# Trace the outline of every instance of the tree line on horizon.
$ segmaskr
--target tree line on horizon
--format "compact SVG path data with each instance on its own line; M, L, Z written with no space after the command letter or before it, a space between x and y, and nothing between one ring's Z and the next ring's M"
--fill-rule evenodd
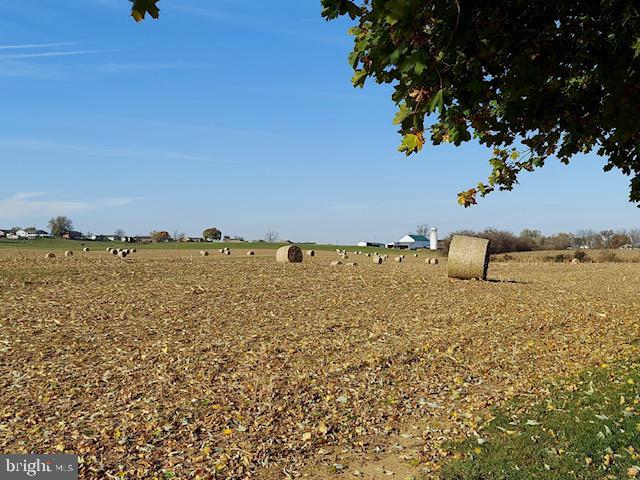
M640 247L640 228L614 230L610 229L598 231L591 229L583 229L573 233L563 232L545 236L540 230L524 229L517 235L508 231L491 228L487 228L481 231L467 230L459 230L451 233L444 241L445 251L453 235L465 235L486 238L490 241L489 246L489 253L494 254L523 251L546 250L563 250L572 248L581 249L617 249L627 246Z

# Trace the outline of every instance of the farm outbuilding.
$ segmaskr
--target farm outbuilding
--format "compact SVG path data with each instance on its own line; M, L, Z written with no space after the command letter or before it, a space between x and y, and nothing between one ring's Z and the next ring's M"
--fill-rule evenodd
M387 244L387 248L406 249L413 250L422 249L422 248L426 249L430 248L430 242L425 235L408 234L403 237L397 242Z

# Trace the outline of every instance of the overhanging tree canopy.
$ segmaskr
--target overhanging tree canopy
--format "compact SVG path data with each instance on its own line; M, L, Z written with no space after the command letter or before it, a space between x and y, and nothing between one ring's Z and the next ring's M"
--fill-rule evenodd
M575 0L564 2L524 0L321 0L324 17L330 20L347 15L358 24L350 30L356 42L348 60L355 70L353 85L363 87L367 79L394 86L393 100L399 109L394 121L403 137L400 150L409 155L421 150L428 139L435 145L448 142L459 145L474 138L494 151L490 162L492 172L487 181L459 194L459 202L466 206L475 204L477 195L483 196L496 189L511 190L517 182L519 174L542 166L550 156L567 164L575 154L594 151L607 158L606 171L616 168L631 176L630 201L640 202L640 4L635 0ZM134 0L134 18L141 19L146 12L156 17L158 13L155 0Z

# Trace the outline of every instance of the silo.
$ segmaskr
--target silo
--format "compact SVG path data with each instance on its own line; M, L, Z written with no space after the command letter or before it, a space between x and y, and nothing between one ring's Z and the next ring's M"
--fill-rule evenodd
M430 250L437 250L438 248L438 243L437 228L433 226L430 230Z

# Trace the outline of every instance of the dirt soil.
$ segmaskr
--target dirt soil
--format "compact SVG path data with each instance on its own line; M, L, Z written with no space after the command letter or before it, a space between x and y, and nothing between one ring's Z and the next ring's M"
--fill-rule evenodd
M75 453L80 456L80 479L191 478L432 478L449 455L441 442L475 434L487 418L488 408L516 396L541 394L546 380L569 375L584 367L638 355L640 337L640 264L493 263L488 282L448 280L445 261L436 266L424 264L425 254L377 266L366 256L348 254L359 266L329 266L338 254L324 252L299 264L275 264L275 251L259 251L253 258L238 249L229 256L157 251L134 254L124 261L104 252L76 253L75 257L45 260L42 252L1 252L0 263L0 452Z

